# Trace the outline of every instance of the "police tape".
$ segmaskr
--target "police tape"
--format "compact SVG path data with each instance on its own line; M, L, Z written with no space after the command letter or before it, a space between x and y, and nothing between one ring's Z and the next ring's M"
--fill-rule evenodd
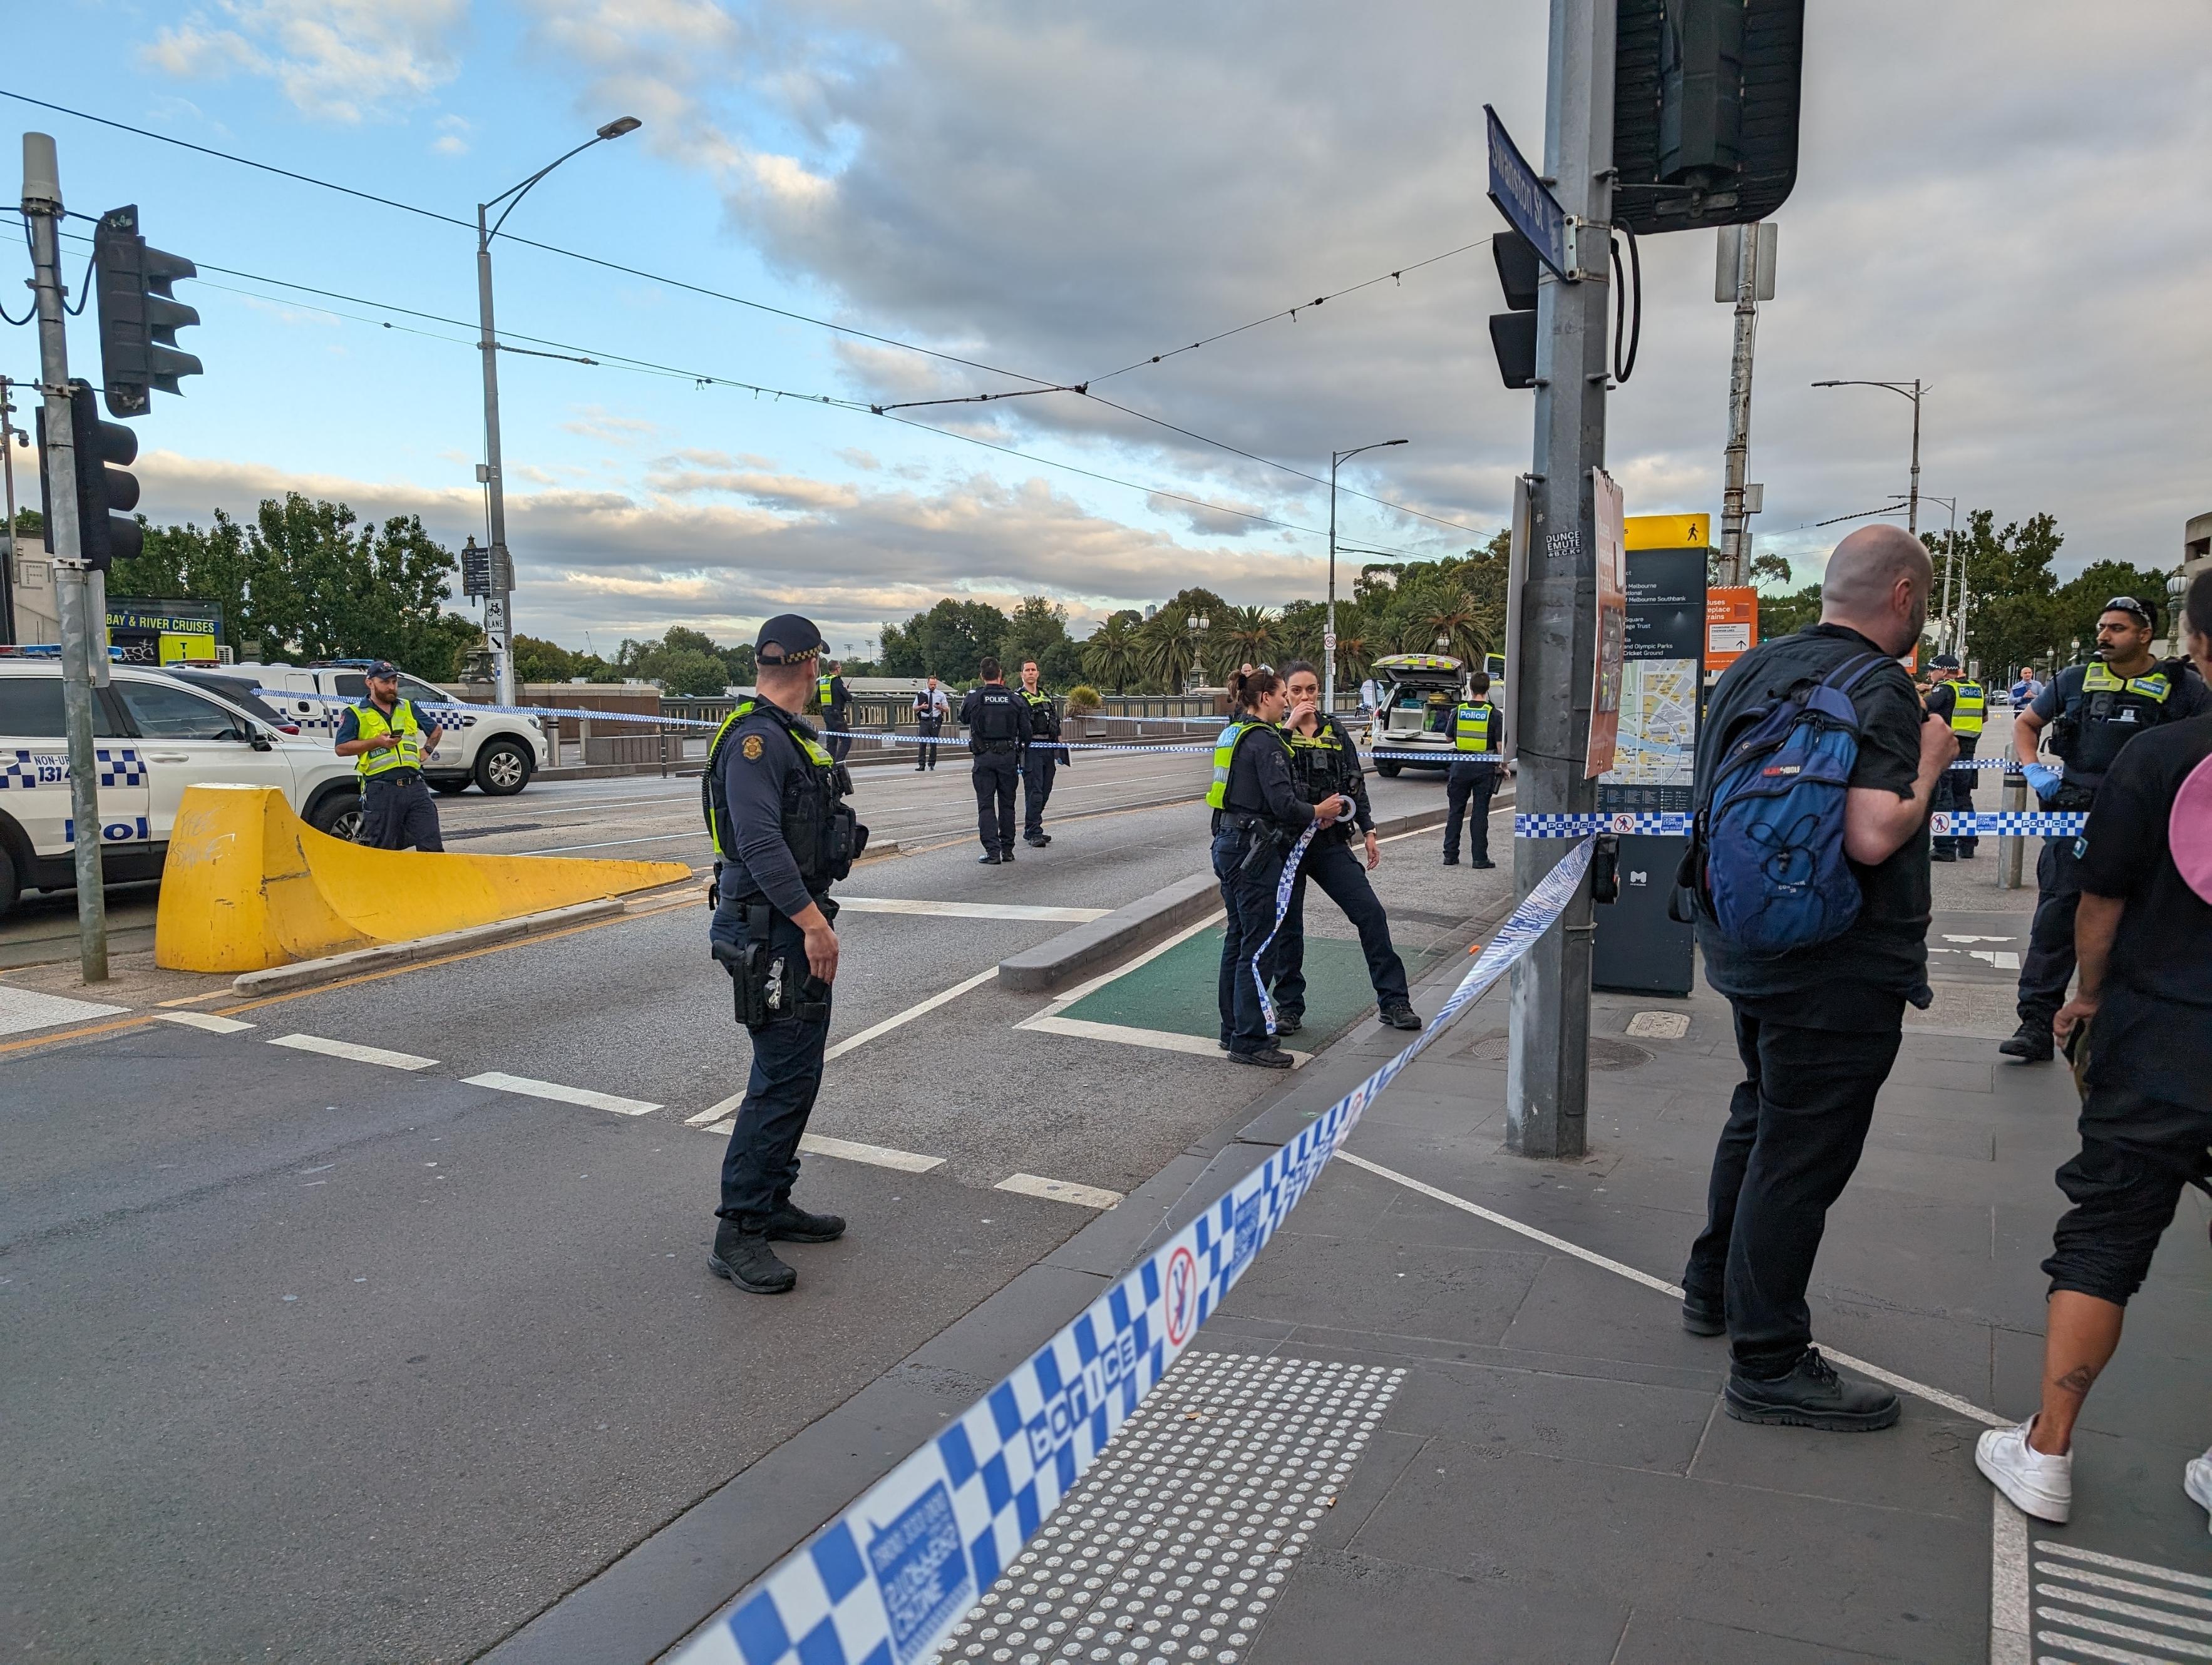
M1525 812L1514 816L1515 836L1533 839L1580 838L1598 833L1688 836L1693 817L1689 812L1602 811L1578 813ZM2080 835L2087 826L2087 812L2036 811L1952 811L1934 812L1929 823L1932 836L1941 837L2012 836L2068 837Z
M757 1581L676 1656L680 1665L909 1665L927 1656L1007 1568L1198 1333L1390 1080L1549 930L1575 893L1589 863L1587 842L1569 852L1516 908L1424 1031L1134 1267L991 1390Z
M1322 827L1318 822L1310 822L1285 856L1276 885L1274 917L1268 933L1251 953L1249 969L1258 993L1267 1034L1272 1038L1278 1031L1278 1017L1267 981L1261 969L1261 960L1274 942L1288 915L1303 859Z

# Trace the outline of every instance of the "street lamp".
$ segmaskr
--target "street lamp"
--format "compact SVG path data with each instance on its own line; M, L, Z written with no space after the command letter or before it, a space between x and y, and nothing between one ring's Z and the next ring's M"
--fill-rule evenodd
M1922 382L1917 378L1910 383L1874 380L1833 380L1817 381L1811 386L1820 388L1855 386L1866 386L1885 388L1909 399L1914 407L1908 501L1908 532L1917 537L1917 520L1920 472L1919 453Z
M491 581L486 605L486 637L494 654L499 704L512 706L516 696L511 651L513 568L505 538L503 488L498 400L490 244L506 219L534 185L569 159L597 143L623 137L642 125L638 118L624 116L598 128L593 137L477 209L479 240L477 258L480 311L480 349L483 360L486 461L482 472L487 489ZM496 221L485 224L489 209L507 204Z
M1330 486L1329 544L1324 653L1325 683L1323 712L1334 711L1334 676L1336 644L1335 580L1338 471L1342 462L1365 451L1408 444L1404 438L1374 443L1346 450L1332 452Z
M1186 617L1186 628L1190 636L1194 660L1193 670L1196 679L1195 685L1200 688L1205 687L1205 671L1201 661L1200 643L1210 629L1210 617L1203 613Z

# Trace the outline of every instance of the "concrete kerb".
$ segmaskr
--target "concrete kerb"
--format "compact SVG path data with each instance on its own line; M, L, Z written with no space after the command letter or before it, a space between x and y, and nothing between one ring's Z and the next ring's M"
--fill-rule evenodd
M1219 908L1218 881L1210 872L1190 875L1097 920L1072 929L1000 963L997 981L1001 987L1018 993L1043 993L1129 957ZM1441 806L1377 821L1374 830L1380 838L1442 826L1446 812Z
M233 991L243 995L261 995L291 991L397 964L432 958L459 950L499 943L620 915L627 909L623 899L608 897L403 942L387 944L241 974L233 980Z

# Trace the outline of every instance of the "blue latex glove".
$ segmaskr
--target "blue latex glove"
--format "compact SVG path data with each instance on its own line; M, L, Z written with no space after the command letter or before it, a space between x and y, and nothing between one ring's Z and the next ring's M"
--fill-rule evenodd
M2058 771L2046 765L2038 763L2023 765L2021 771L2026 780L2040 801L2047 802L2056 795L2062 782Z

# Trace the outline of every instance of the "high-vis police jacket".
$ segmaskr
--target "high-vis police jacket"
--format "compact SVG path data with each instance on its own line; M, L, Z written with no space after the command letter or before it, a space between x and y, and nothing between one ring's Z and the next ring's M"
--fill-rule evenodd
M402 769L420 771L423 735L427 726L422 723L411 701L401 696L388 716L371 701L364 701L351 711L357 732L349 737L342 728L338 737L374 740L390 734L398 738L398 745L357 754L354 759L357 775L363 781Z
M1486 700L1479 702L1463 702L1455 708L1454 714L1455 750L1460 754L1475 754L1478 761L1484 757L1495 758L1500 749L1498 714L1493 703Z
M721 891L742 900L761 896L787 918L799 912L845 876L866 844L866 829L842 799L850 788L850 776L815 740L812 731L769 701L742 701L724 722L713 740L702 782L702 810L720 867Z

